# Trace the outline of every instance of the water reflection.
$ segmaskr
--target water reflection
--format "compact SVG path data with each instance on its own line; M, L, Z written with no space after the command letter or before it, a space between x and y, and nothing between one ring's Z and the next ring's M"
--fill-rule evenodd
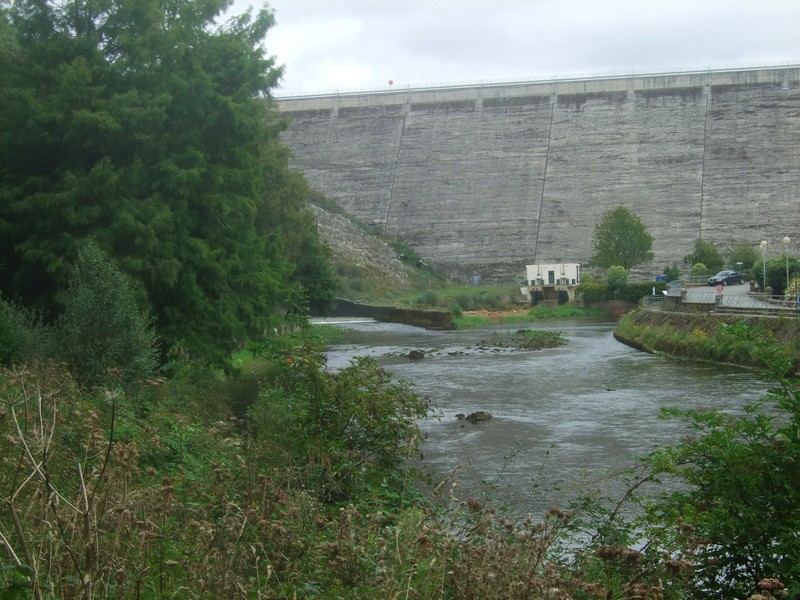
M613 323L560 322L555 323L497 326L466 331L434 332L408 326L359 320L336 324L346 330L345 342L330 347L327 353L329 368L343 368L354 355L372 356L399 378L409 381L433 403L440 417L421 423L427 437L421 466L439 480L457 469L460 497L487 497L526 513L538 513L552 505L563 505L581 491L592 489L609 496L619 496L626 486L618 474L637 463L637 458L656 445L669 444L685 432L680 424L659 418L660 407L737 409L762 395L770 385L757 374L733 368L665 358L637 351L613 339ZM495 351L480 342L522 328L553 329L561 331L570 343L560 348L525 352ZM477 426L454 417L459 413L468 414L478 410L488 411L495 418ZM426 351L426 359L411 362L405 355L413 349Z

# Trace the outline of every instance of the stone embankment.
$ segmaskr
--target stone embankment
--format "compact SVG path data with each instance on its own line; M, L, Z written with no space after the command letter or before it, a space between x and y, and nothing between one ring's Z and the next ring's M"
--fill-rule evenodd
M415 309L368 305L355 303L344 299L339 299L335 310L331 316L366 317L375 319L376 321L407 324L429 329L446 330L453 329L452 317L449 311Z
M618 341L643 351L668 354L674 356L714 362L736 364L748 367L761 368L765 367L752 344L725 336L731 326L744 323L753 328L763 331L769 340L769 345L794 363L793 372L797 376L800 352L800 319L796 318L725 315L713 313L691 313L660 311L636 310L626 315L620 320L614 335Z

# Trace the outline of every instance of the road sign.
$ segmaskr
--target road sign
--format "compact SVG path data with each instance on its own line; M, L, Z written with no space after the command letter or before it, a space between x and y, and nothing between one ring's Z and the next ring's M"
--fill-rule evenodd
M717 294L722 294L724 290L724 285L720 283L721 284L717 284L716 289Z

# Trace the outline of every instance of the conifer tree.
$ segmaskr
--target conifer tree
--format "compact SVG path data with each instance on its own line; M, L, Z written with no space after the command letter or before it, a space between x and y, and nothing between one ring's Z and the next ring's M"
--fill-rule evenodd
M270 95L282 72L262 46L274 19L268 10L238 16L219 26L216 21L230 5L229 0L183 0L177 3L154 0L79 0L57 3L47 0L17 0L10 5L0 28L0 167L0 290L54 317L62 310L58 293L66 289L79 249L90 236L146 289L159 334L167 346L218 362L243 341L268 329L280 316L294 279L301 270L283 255L289 233L301 222L301 234L314 237L313 225L303 220L305 189L287 184L288 154L277 139L283 125L270 108ZM318 244L304 260L325 262L324 250ZM277 214L274 198L289 202Z

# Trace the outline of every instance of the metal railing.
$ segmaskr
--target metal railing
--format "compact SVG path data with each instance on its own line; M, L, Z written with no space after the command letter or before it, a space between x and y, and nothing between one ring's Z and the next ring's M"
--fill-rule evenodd
M681 301L675 308L679 310L680 304L689 307L706 306L720 312L741 312L793 316L800 316L800 298L794 295L744 294L718 294L715 290L704 291L688 290L681 297ZM660 307L669 296L647 296L642 299L642 306L646 308Z
M661 296L647 296L642 298L642 306L645 308L651 308L659 306L664 303L667 297L663 295Z
M683 276L681 279L681 283L686 286L707 285L707 281L709 276L704 275L702 276Z

